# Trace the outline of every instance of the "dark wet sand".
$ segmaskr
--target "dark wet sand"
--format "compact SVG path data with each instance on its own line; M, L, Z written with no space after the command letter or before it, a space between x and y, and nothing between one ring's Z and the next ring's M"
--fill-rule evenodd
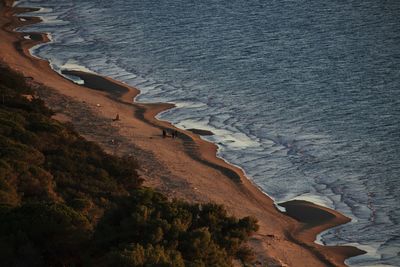
M196 134L203 136L209 136L214 135L214 133L208 130L198 129L192 128L187 130L190 131Z

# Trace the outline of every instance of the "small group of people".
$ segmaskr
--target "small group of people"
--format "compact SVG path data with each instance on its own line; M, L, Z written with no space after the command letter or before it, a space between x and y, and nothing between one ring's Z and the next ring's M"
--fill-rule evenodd
M164 129L163 128L162 133L163 138L169 137L173 138L177 138L178 134L178 131L174 130L171 130L167 132L168 131Z

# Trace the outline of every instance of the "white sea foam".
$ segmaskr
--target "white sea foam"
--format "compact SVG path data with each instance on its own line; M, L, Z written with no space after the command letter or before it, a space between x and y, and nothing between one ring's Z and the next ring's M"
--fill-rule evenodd
M80 71L95 74L95 72L86 67L81 65L76 61L72 59L69 59L66 63L61 66L61 69L69 70Z
M29 49L30 54L34 57L39 59L43 59L41 57L35 54L35 51L46 45L47 44L41 43L39 44L37 44Z

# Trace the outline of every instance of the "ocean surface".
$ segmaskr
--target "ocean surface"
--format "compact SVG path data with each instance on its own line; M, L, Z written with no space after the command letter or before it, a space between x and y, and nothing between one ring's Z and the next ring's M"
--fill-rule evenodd
M219 145L219 156L244 169L248 176L278 203L293 199L306 199L335 209L352 218L352 222L321 234L317 242L328 244L354 245L367 251L366 255L347 260L350 266L400 266L400 22L400 0L298 1L177 0L173 1L159 0L79 0L21 0L16 5L42 8L39 12L31 13L42 17L45 22L19 30L49 32L53 42L32 48L33 55L49 60L56 71L64 69L85 69L120 80L143 90L138 101L175 103L177 108L160 114L158 118L170 121L182 128L197 128L211 130L216 135L206 138Z

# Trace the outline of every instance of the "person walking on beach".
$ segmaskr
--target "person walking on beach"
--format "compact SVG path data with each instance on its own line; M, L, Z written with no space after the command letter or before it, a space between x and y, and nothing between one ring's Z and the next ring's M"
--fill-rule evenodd
M167 135L165 130L163 128L162 133L163 138L166 138Z

